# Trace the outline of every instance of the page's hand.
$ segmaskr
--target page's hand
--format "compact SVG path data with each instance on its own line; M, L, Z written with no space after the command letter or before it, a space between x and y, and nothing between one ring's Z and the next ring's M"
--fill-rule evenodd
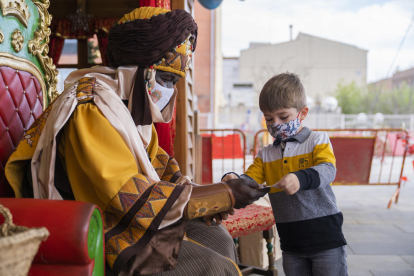
M229 216L230 215L234 215L234 209L232 208L226 212L222 212L217 214L213 216L208 216L204 217L206 221L206 223L209 227L211 224L211 223L213 220L214 219L217 225L219 225L221 224L223 220L227 220Z
M258 184L254 181L247 180L242 178L235 179L231 179L226 182L230 187L232 189L234 196L236 200L235 209L239 209L244 208L265 195L270 191L270 187L263 188Z

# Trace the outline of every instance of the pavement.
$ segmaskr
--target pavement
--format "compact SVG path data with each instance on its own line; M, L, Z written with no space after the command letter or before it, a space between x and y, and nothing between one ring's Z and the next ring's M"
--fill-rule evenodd
M402 187L398 203L387 209L388 202L395 190L395 186L333 186L339 207L343 213L344 217L343 231L348 244L346 247L349 276L414 276L414 181ZM284 276L281 258L276 263L279 276Z
M411 176L411 182L406 183L401 189L401 193L397 204L393 204L390 209L387 209L387 205L390 198L395 190L395 186L359 186L355 187L351 186L335 186L334 191L336 195L339 207L342 211L344 215L344 220L343 231L348 244L346 247L348 256L348 263L349 275L356 276L414 276L414 178Z

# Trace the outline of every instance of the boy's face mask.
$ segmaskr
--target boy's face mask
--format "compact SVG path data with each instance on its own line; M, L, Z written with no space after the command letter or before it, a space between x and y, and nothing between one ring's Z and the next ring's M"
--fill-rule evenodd
M300 121L299 117L302 111L301 109L300 111L296 118L295 119L285 123L278 123L280 124L275 123L273 124L267 125L268 132L276 139L275 141L276 145L280 144L281 141L285 141L293 137L297 134L301 124L301 119Z
M160 111L162 111L168 104L171 98L174 93L174 88L168 88L161 85L157 82L155 82L155 86L150 95L152 101L158 106Z

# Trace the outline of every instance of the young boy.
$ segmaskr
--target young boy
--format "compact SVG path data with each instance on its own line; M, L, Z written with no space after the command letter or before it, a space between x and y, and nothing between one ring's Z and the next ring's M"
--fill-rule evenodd
M313 275L318 276L342 276L347 275L347 268L345 247L346 242L342 232L343 215L336 205L336 199L330 185L336 176L335 159L331 144L328 135L324 132L314 132L300 123L306 118L308 110L305 91L297 75L290 73L284 73L272 77L265 85L260 94L259 102L260 108L264 115L269 133L275 138L273 145L268 145L260 149L253 163L241 177L255 180L259 184L265 183L272 187L269 195L280 239L281 247L283 254L283 266L285 274L289 276ZM232 173L223 176L223 181L239 177Z

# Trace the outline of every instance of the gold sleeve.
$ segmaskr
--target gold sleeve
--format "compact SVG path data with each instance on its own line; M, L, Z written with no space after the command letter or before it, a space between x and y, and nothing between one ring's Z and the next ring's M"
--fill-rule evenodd
M259 184L263 184L266 180L264 170L264 165L262 160L260 157L256 157L253 164L251 164L245 173L247 175L252 178Z
M191 196L184 211L184 217L187 219L192 219L205 216L212 215L218 213L227 211L235 206L235 198L231 189L226 183L214 183L216 184L205 185L193 186Z
M78 106L64 128L64 132L59 149L59 155L63 156L67 174L76 200L91 202L97 204L103 211L112 199L131 177L138 173L138 170L133 155L118 133L100 111L93 103L87 103Z

